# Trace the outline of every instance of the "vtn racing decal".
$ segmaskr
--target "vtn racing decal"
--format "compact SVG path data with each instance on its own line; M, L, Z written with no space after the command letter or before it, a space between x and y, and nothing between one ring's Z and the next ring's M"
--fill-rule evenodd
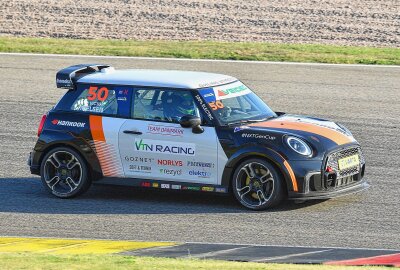
M191 143L168 142L164 141L147 139L135 139L135 150L141 152L150 152L164 154L180 155L191 156L195 156L195 144Z

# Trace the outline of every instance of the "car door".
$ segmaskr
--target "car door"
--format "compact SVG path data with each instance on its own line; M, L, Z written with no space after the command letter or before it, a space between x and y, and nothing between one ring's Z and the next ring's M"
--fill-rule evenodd
M194 98L188 90L138 89L134 91L132 106L131 118L124 122L119 133L119 146L125 177L145 179L213 184L218 184L218 169L217 162L218 156L217 135L214 127L204 126L204 132L197 134L193 133L191 128L183 128L176 120L181 116L174 114L173 108L178 106L172 102L178 91L186 91L185 96L189 100ZM193 101L193 110L189 108L186 112L196 115L200 115L197 107Z

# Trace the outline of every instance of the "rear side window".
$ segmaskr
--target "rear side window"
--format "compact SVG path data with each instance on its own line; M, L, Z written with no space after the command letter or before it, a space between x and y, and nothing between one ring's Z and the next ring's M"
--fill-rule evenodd
M116 98L115 90L111 89L106 86L87 86L80 94L72 105L70 110L77 111L90 112L102 114L115 115L118 113L118 104Z
M86 85L82 85L78 87L79 94L72 104L70 108L73 111L78 111L91 113L108 115L115 116L119 115L124 117L129 116L130 100L131 95L132 91L130 87L122 86L116 86Z

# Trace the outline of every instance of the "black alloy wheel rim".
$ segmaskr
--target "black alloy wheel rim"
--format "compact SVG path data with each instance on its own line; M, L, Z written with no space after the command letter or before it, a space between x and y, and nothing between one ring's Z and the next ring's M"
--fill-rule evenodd
M237 193L242 203L249 207L253 208L262 206L266 204L270 200L274 190L274 178L272 174L268 168L264 165L260 163L256 162L250 162L243 166L239 171L235 180Z
M63 195L67 195L71 193L77 189L80 184L82 180L82 168L81 164L77 158L71 153L66 151L57 151L50 155L45 162L44 167L44 179L48 187L55 193Z

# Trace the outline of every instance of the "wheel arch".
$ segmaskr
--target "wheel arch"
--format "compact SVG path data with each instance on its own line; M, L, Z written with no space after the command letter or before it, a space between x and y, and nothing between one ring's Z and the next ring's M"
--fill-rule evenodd
M298 188L294 184L290 172L286 168L285 163L286 159L280 154L274 150L269 148L257 146L258 147L251 147L243 149L231 156L226 165L223 172L221 186L227 186L231 191L231 186L232 180L236 167L243 162L250 159L259 158L265 160L277 169L277 172L281 174L284 180L284 184L287 194L289 191L293 191Z
M75 143L68 141L55 141L48 144L47 143L45 148L41 149L42 154L39 159L39 166L41 166L43 160L47 153L52 150L59 147L63 147L72 149L80 155L86 164L89 170L88 174L91 178L94 181L102 177L101 168L97 156L87 143L82 150L82 144L79 144L80 147Z

